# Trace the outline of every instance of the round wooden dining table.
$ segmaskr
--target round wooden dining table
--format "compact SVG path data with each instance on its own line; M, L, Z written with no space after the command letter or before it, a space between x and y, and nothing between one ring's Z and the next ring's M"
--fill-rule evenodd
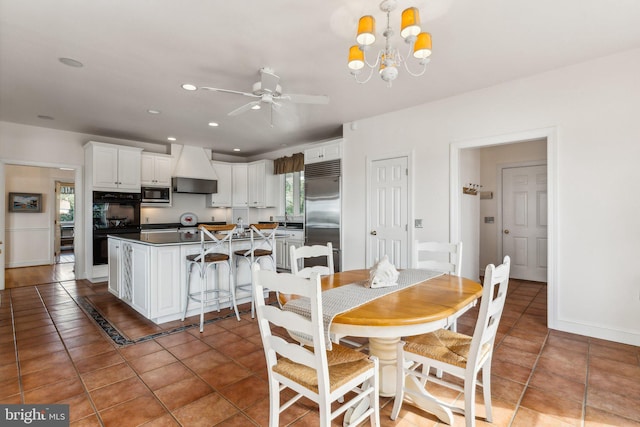
M380 374L380 396L395 396L396 385L397 347L402 337L423 334L454 324L456 318L475 305L482 292L481 284L473 280L448 274L444 274L379 298L334 317L329 330L338 339L346 336L365 337L369 338L369 353L379 358ZM345 285L369 279L369 270L364 269L341 272L323 277L321 281L323 291ZM444 414L429 402L413 402L439 417Z

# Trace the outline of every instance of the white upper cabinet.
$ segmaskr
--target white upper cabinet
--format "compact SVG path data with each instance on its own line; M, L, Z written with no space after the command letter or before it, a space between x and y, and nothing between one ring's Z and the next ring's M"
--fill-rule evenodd
M305 164L307 164L325 161L337 159L341 158L341 140L338 140L327 143L324 143L308 149L304 151Z
M142 153L141 158L141 184L147 186L156 186L169 187L171 184L171 156L158 154Z
M274 207L277 205L278 187L278 177L273 174L273 160L261 160L248 164L248 169L247 173L248 181L248 206L261 208L268 207Z
M212 161L211 164L217 176L217 193L211 194L210 197L209 206L214 207L232 207L232 164L222 162Z
M141 153L142 149L138 148L93 142L89 142L86 146L86 157L85 162L88 174L92 180L90 186L91 190L102 190L107 191L116 189L122 191L137 192L141 191Z
M232 205L235 207L248 207L248 202L247 169L247 164L232 164Z

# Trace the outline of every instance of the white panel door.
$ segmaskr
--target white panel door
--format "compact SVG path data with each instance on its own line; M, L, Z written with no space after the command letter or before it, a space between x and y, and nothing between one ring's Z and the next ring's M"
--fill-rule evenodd
M408 165L408 157L400 157L391 159L378 160L371 163L369 193L369 226L367 267L371 267L378 260L385 255L389 256L389 261L398 268L408 268L408 262Z
M511 256L511 269L510 276L518 279L547 282L547 178L546 165L521 167L507 168L502 170L503 199L502 204L502 241L503 255Z
M3 195L0 198L0 290L5 289L5 245L4 243L6 239L5 230L5 214L8 210L5 206L6 197L5 180L5 171L4 164L0 159L0 195Z

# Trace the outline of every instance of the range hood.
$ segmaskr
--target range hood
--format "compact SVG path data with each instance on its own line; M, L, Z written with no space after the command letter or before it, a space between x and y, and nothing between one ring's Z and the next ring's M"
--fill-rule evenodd
M175 193L207 194L217 193L217 180L209 180L192 178L176 177L172 177L172 191Z
M175 162L172 175L172 189L174 193L210 194L217 193L217 176L210 162L211 154L211 150L200 147L176 144L172 144L171 149L171 153Z

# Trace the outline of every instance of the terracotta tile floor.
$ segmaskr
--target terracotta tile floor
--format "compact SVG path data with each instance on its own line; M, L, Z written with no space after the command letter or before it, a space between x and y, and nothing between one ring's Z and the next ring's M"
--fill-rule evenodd
M76 303L74 297L106 294L106 284L93 285L84 281L69 280L0 291L0 403L66 403L70 405L71 426L235 426L268 425L268 395L265 364L257 325L246 313L240 322L229 318L207 325L202 335L194 328L133 345L117 346ZM493 367L494 426L640 426L640 348L551 330L546 327L546 288L544 284L512 280L495 352ZM382 398L381 426L440 426L433 417L405 403L398 421L389 420L393 400ZM298 403L283 414L282 421L288 425L315 426L319 419L311 404ZM137 332L147 323L127 308L119 307L117 314L126 318L125 326ZM475 322L475 313L470 312L459 320L459 330L469 334ZM432 393L451 401L461 398L457 393L430 385ZM477 425L490 425L483 420L484 407L479 403ZM30 274L13 274L12 279L27 283ZM457 416L456 425L465 425L462 417Z

